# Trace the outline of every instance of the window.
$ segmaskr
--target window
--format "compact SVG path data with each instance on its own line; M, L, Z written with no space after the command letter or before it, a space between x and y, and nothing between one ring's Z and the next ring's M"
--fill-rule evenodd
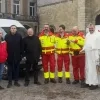
M15 14L19 14L19 10L20 2L19 0L13 0L13 13Z
M35 8L36 10L35 5L35 3L34 2L30 2L30 10L29 8L30 12L30 16L34 16L35 14Z

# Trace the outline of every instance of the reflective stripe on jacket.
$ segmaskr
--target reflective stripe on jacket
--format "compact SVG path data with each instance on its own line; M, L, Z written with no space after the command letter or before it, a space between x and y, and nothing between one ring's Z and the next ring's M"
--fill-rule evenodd
M57 35L55 39L56 47L56 53L59 54L64 54L69 53L69 46L67 44L68 34L66 33L65 32L63 37L60 36L60 34Z
M73 56L74 55L74 51L79 51L83 48L84 44L84 38L81 36L77 36L79 35L75 36L73 35L74 36L69 36L70 45L69 46L70 52Z
M39 38L41 43L42 49L42 54L50 54L54 53L55 49L54 48L55 40L55 36L51 33L50 33L47 35L46 36L43 32L42 34L40 34Z

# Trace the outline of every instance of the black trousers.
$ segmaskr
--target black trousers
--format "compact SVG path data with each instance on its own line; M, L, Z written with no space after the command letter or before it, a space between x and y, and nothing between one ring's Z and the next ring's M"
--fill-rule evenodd
M29 72L30 74L30 70L32 67L33 71L34 82L38 82L38 71L39 73L38 67L38 63L36 62L32 63L32 64L27 62L26 65L25 78L25 82L30 81L29 79L30 77Z
M13 81L11 80L18 81L19 77L19 66L20 62L15 63L14 61L11 63L8 62L8 81L11 82Z

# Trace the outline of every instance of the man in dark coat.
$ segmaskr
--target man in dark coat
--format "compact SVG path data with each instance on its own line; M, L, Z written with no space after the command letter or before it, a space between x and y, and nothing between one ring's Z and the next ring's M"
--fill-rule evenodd
M28 86L29 84L30 79L29 81L29 75L31 67L32 67L34 76L34 84L41 85L41 84L38 80L38 73L39 69L38 68L38 64L39 58L41 54L41 45L38 37L34 35L34 32L32 28L30 28L30 30L29 28L27 32L28 36L23 39L23 50L25 51L23 51L25 54L27 60L26 63L27 64L26 69L25 82L24 86Z
M18 83L19 71L19 66L21 58L21 54L22 48L21 50L22 44L22 39L21 35L17 33L17 27L14 25L13 24L10 28L10 33L9 33L5 36L5 40L7 43L7 47L8 57L7 61L8 65L8 83L7 88L10 88L12 85L12 81L13 77L15 82L14 83L14 85L18 87L21 85Z

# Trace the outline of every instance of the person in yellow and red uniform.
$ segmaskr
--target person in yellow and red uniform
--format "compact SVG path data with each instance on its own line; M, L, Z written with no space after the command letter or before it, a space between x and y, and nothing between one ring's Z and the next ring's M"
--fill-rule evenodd
M79 30L77 26L74 26L74 29L77 29L77 35L81 36L81 37L85 38L84 33L80 31ZM69 36L72 36L73 35L73 31L72 33L69 33Z
M70 48L70 52L72 55L72 61L73 71L74 79L73 84L75 84L79 83L80 80L81 82L81 87L84 85L85 75L84 76L85 71L84 73L85 69L85 56L86 55L82 54L79 53L82 48L84 45L84 37L80 35L79 36L78 29L75 25L75 27L73 27L72 31L72 35L70 36L69 37L70 46L69 44Z
M50 32L49 26L47 23L45 26L44 24L44 29L42 33L40 34L39 38L41 43L42 49L42 62L44 71L44 75L45 81L44 82L45 84L49 83L49 78L50 80L50 82L55 83L56 83L55 76L55 52L54 54L55 47L54 49L55 43L54 44L55 39L55 35L54 37L53 33ZM49 71L49 67L48 69L49 66L50 64L50 73Z
M65 32L65 26L64 25L60 25L59 28L59 32L56 36L56 40L55 38L56 42L56 47L57 59L58 73L58 82L61 83L62 83L63 71L62 73L63 63L64 62L65 69L65 73L66 83L69 84L70 84L70 77L69 66L70 62L69 53L69 46L67 45L68 33Z

